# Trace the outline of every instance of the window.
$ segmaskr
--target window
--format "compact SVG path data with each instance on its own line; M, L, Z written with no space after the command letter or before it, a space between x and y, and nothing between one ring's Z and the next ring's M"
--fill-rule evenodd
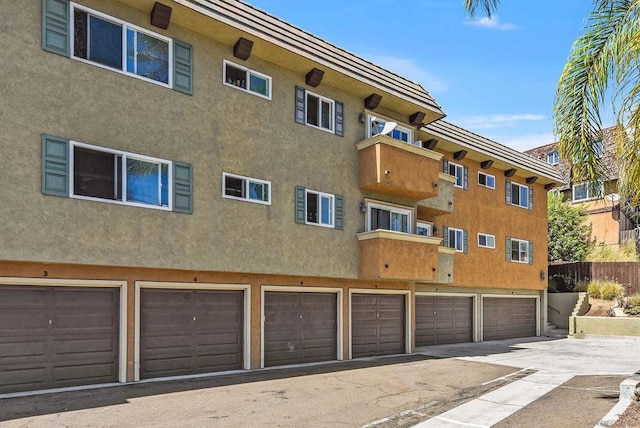
M507 256L508 260L515 262L524 263L533 263L533 243L529 241L511 238L507 238Z
M602 181L591 183L584 183L573 185L572 190L572 202L582 201L599 198L603 197L604 191L604 185Z
M92 10L81 7L72 3L72 28L73 40L71 53L74 58L86 61L107 68L112 69L156 83L171 87L173 67L171 59L173 46L171 39Z
M368 229L369 231L381 229L395 231L405 233L411 233L412 223L411 210L387 205L369 203L367 207L368 209Z
M456 164L452 162L448 162L448 169L447 173L452 176L456 177L456 180L454 184L455 187L466 188L464 184L465 184L465 169L462 165Z
M333 127L334 117L334 101L316 94L306 91L306 123L309 125L333 132L334 126Z
M482 172L478 172L478 184L481 186L487 187L488 188L495 189L495 176Z
M557 165L559 162L559 155L557 151L553 151L553 152L547 154L547 162L552 165Z
M495 236L490 234L478 233L478 246L483 248L487 248L494 249L495 247Z
M73 142L72 143L71 157L72 185L71 197L105 200L135 205L151 206L159 208L170 209L171 204L170 200L171 162L164 160Z
M223 197L238 199L259 203L270 204L270 200L271 196L270 191L271 189L269 181L261 180L242 176L223 173Z
M506 183L506 200L507 204L509 204L532 210L533 208L533 189L529 187L507 180Z
M386 134L390 137L404 142L413 144L412 130L406 127L397 124L390 132ZM381 133L388 121L382 118L368 115L368 119L369 127L367 131L367 138L368 138Z
M599 158L603 156L603 149L604 151L603 142L601 141L596 141L592 143L592 148L594 152L596 158Z
M433 228L432 223L421 222L417 222L416 227L416 233L417 235L428 236L432 236L432 230Z
M306 190L305 201L306 199L306 224L315 224L328 227L333 227L334 221L334 195L308 190Z
M225 84L235 87L268 99L271 99L271 78L265 75L230 62L223 60L223 78Z
M450 227L445 226L443 234L444 240L443 244L445 247L454 248L458 252L468 253L468 233L466 230Z

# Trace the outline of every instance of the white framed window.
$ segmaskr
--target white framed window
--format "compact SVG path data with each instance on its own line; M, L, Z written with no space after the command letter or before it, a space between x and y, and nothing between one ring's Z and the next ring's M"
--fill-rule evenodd
M74 198L93 200L170 210L172 206L172 165L171 161L71 141L70 160L70 168L71 174L69 195Z
M484 248L495 249L495 236L490 234L478 233L478 247Z
M315 127L331 132L334 132L334 117L335 101L317 94L307 91L306 90L305 114L306 124Z
M167 87L172 87L173 65L173 46L172 39L88 8L71 3L71 12L72 16L70 32L73 36L71 42L71 54L72 58L104 68L116 71Z
M334 227L335 205L335 195L324 193L306 189L305 192L305 202L306 218L305 222L308 224L313 224L326 227Z
M507 203L527 209L533 209L532 202L532 190L530 187L526 186L507 180Z
M572 187L572 201L574 202L590 200L595 199L602 198L604 194L604 184L601 180L593 183L586 183L574 184Z
M428 222L423 222L420 221L416 222L416 233L417 235L428 236L432 236L433 234L433 224Z
M511 238L507 238L507 243L508 247L507 250L510 255L510 261L514 262L523 263L532 263L531 255L532 247L532 243L529 241Z
M603 142L601 141L596 141L592 143L592 148L597 159L602 157L604 153L604 149Z
M486 187L491 189L495 189L495 176L482 172L478 171L478 184L481 186Z
M381 229L395 231L405 233L411 233L412 229L412 210L384 204L371 203L367 203L367 230L369 231Z
M556 151L552 151L554 152L547 153L547 162L552 165L557 165L559 162L559 153Z
M223 197L227 198L243 200L258 203L269 205L271 204L271 183L268 181L223 172Z
M454 248L458 252L465 252L465 230L451 227L445 227L445 235L446 233L445 245L450 248Z
M226 85L239 89L270 100L271 98L271 88L272 82L271 77L223 59L223 80Z
M452 162L448 162L448 174L456 178L454 185L456 187L464 188L464 167L461 165Z
M369 124L367 130L367 139L382 132L387 123L392 121L387 119L371 115L367 115L367 123ZM408 127L396 123L395 127L387 134L390 137L407 143L414 144L413 137L413 131Z

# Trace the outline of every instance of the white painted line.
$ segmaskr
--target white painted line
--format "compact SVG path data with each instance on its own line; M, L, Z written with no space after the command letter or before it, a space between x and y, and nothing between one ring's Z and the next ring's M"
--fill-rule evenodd
M531 369L525 368L513 373L485 382L480 385L485 386L492 383L497 382L508 379L511 377L516 376L525 371L529 370Z
M413 409L406 410L396 414L377 420L361 427L362 428L371 428L394 420L403 417L410 415L425 416L424 414L419 412L419 411L438 404L440 403L437 401L431 401L431 402L421 405Z

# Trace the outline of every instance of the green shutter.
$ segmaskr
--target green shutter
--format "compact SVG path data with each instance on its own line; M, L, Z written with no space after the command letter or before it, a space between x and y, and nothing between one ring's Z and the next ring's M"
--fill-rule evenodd
M464 253L468 253L468 232L467 230L463 230L463 251Z
M306 94L304 88L296 86L295 89L295 122L301 124L305 124L305 108Z
M529 195L528 208L529 210L533 210L534 206L533 195L533 189L532 187L528 187L528 197Z
M42 188L41 190L43 194L65 197L69 197L69 140L62 138L44 134L41 138L42 152Z
M443 173L448 174L449 174L449 164L447 159L443 159Z
M506 195L506 202L507 204L511 204L512 197L511 196L511 182L510 180L506 180L506 189L505 187Z
M443 226L443 246L445 247L449 247L449 240L448 229L450 229L446 226Z
M305 187L295 186L295 222L301 224L305 224L306 220L305 193Z
M191 164L179 162L173 162L173 211L183 213L187 213L191 214L193 211L193 177Z
M335 101L335 134L339 136L344 136L344 106L342 102Z
M512 239L508 237L506 239L506 259L507 261L511 261L512 259Z
M70 56L70 46L69 35L70 21L69 17L70 13L69 0L42 0L42 49L54 53L65 56Z
M343 219L344 213L344 199L342 195L335 195L335 229L344 229L344 223Z
M529 248L529 259L528 263L531 264L533 264L534 257L534 250L533 241L529 241L528 250Z
M468 167L466 166L463 167L464 173L463 188L466 189L468 189Z
M173 89L177 91L192 95L193 91L193 63L192 46L174 39L173 42Z

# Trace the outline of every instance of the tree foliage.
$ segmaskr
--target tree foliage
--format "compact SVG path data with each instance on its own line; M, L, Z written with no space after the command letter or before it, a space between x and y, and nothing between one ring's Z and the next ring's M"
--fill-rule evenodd
M553 192L549 192L548 197L548 237L549 241L548 250L548 261L584 261L587 256L591 251L594 245L593 239L591 238L592 228L591 224L585 224L588 216L580 206L572 206L568 201L564 201L562 195Z

